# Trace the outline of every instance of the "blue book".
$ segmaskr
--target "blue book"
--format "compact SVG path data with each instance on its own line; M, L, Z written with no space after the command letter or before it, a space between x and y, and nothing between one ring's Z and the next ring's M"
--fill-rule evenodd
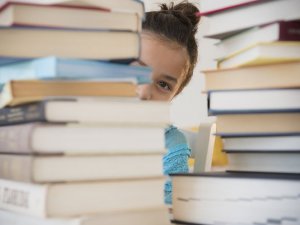
M69 59L53 57L46 57L44 58L40 58L7 64L0 66L0 83L5 83L11 80L30 79L60 79L85 80L114 79L134 79L138 84L151 83L151 69L147 67L136 66L121 64L99 61Z

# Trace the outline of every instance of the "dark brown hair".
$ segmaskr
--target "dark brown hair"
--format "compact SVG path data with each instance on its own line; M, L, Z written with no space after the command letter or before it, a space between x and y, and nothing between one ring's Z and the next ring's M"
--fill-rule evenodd
M145 20L143 22L143 30L151 32L160 36L165 39L172 41L178 44L186 49L189 57L189 63L186 74L184 78L183 82L179 88L177 94L181 92L183 88L187 85L190 80L192 76L195 65L197 61L198 53L198 48L195 36L200 18L195 14L199 11L197 7L191 3L186 2L188 1L184 1L175 5L172 1L169 6L165 4L160 4L160 11L154 11L146 12Z

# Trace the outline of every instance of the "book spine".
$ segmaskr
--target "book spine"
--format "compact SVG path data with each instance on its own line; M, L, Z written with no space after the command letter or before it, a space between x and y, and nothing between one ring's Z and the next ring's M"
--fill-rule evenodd
M1 154L0 157L0 178L3 179L13 180L18 181L27 182L31 182L33 177L33 159L31 156L25 155L15 155Z
M47 120L45 114L45 102L39 102L41 103L36 103L25 105L18 107L8 108L4 108L0 110L0 126L11 125L24 123L33 122L38 122L36 121L42 122Z
M294 41L299 41L300 39L300 22L298 21L292 21L288 22L280 22L279 40Z
M26 184L26 183L17 182L6 180L0 179L0 208L5 210L14 212L19 213L23 213L29 215L42 217L46 217L46 210L47 186L43 185Z
M0 152L9 153L30 153L32 152L31 143L31 135L36 125L37 124L26 124L24 125L19 125L0 127Z

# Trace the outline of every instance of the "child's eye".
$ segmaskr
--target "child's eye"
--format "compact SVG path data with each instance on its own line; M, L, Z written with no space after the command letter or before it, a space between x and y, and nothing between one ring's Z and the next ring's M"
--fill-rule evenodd
M169 84L163 81L158 81L157 83L159 86L160 87L165 90L167 91L171 91L171 88Z

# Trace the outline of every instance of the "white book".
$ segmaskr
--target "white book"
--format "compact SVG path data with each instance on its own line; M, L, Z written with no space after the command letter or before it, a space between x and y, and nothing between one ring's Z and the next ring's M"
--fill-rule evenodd
M31 184L0 179L0 209L33 216L42 217L73 217L81 215L89 215L101 213L115 212L129 210L142 210L151 209L163 206L163 187L165 180L164 178L158 178L154 179L118 180L111 181L67 183L60 183L44 185Z
M72 218L40 218L2 210L0 210L1 225L65 225L123 225L171 225L167 208L165 207L156 208L147 210L137 210L123 211L112 213L103 213L98 215L88 216L84 216Z
M72 154L129 154L138 153L145 154L162 153L165 148L165 131L164 127L135 126L134 125L122 126L106 126L79 124L61 124L39 123L31 123L21 125L5 126L0 128L0 152L30 154L28 153L51 154L63 153L67 155Z

